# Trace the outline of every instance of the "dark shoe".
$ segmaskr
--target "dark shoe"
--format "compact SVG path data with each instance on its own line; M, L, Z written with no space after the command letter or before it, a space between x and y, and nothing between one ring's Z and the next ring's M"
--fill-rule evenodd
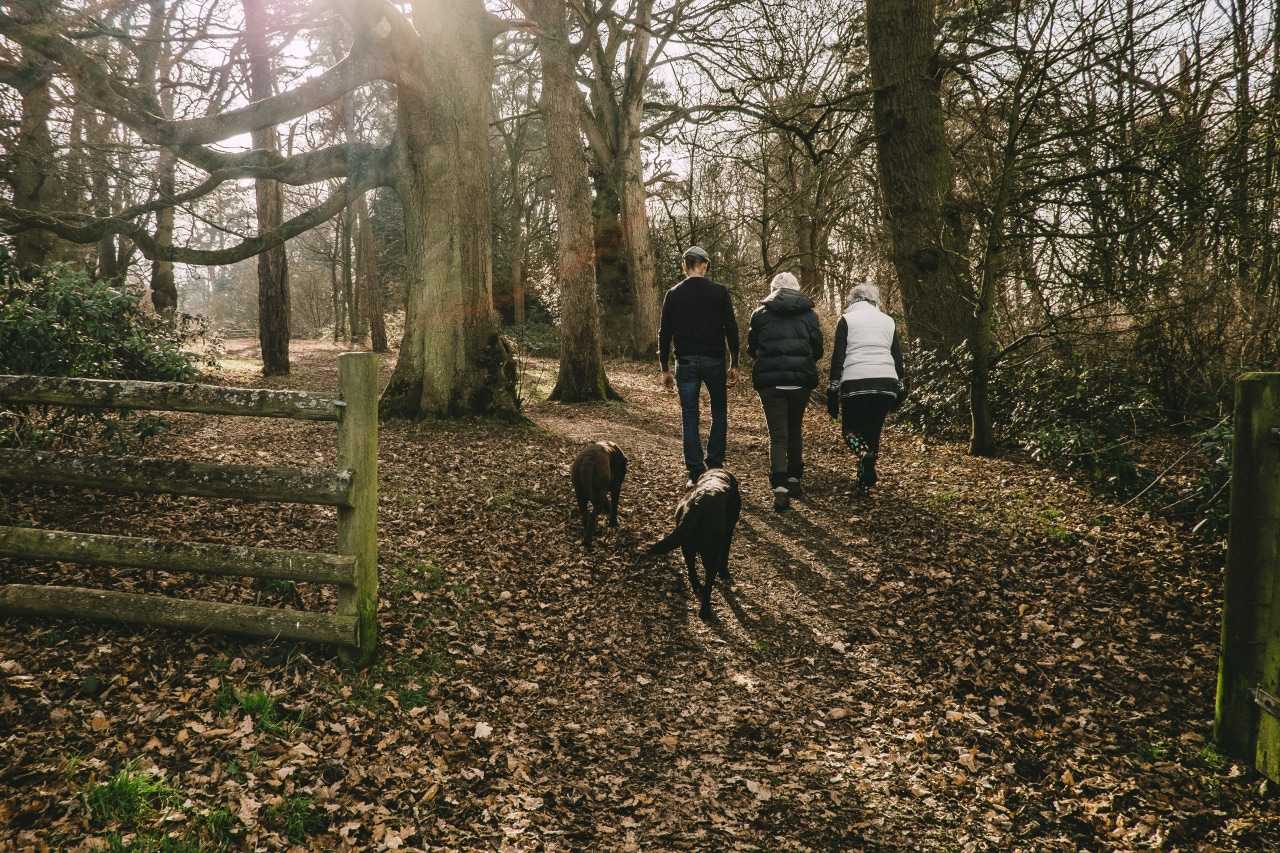
M876 458L874 455L868 454L861 459L858 466L858 479L859 485L863 494L867 493L877 483Z
M774 503L774 511L781 512L788 510L790 505L790 497L787 489L781 485L773 489Z
M791 477L786 480L786 487L791 498L800 499L804 497L804 492L800 478Z

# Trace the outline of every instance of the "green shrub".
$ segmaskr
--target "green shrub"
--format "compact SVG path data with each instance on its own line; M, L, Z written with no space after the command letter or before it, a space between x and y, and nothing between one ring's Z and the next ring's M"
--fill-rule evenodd
M195 378L200 361L185 348L196 340L209 338L202 320L181 315L174 325L139 309L137 296L69 267L55 266L28 277L19 276L7 256L0 252L0 373L185 382ZM164 424L158 416L77 412L60 407L24 407L0 408L0 444L50 446L91 436L126 446L158 433Z

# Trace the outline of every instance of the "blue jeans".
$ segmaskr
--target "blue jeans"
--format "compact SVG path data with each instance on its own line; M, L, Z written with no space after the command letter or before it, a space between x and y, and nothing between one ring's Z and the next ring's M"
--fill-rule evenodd
M726 366L724 359L704 356L690 356L677 359L675 376L682 412L682 431L684 460L691 478L695 479L708 468L723 467L726 452L727 418ZM700 390L705 382L709 393L712 424L704 457L700 434Z

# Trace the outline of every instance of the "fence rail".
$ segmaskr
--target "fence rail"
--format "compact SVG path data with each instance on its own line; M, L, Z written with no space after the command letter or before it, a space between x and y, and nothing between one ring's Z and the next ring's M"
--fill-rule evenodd
M32 376L0 375L0 400L20 404L46 404L84 408L172 411L337 422L344 401L307 392L290 390L233 388L191 383L134 381Z
M195 463L180 460L154 459L127 460L114 457L87 456L24 450L0 450L0 480L81 487L119 492L151 493L344 506L350 501L351 473L347 471Z
M206 543L175 542L156 539L0 526L0 556L32 560L47 560L94 565L106 565L230 576L244 576L294 581L353 585L355 580L355 558L348 555Z
M18 558L337 584L337 613L329 614L73 587L18 584L0 585L0 614L31 616L68 616L338 644L349 662L368 663L377 644L377 355L370 353L346 353L339 356L340 397L336 399L305 392L233 388L185 383L160 383L0 375L0 403L175 411L337 422L338 469L264 467L154 459L133 459L0 449L0 481L61 485L121 492L152 493L330 505L338 509L337 554L0 526L0 556Z

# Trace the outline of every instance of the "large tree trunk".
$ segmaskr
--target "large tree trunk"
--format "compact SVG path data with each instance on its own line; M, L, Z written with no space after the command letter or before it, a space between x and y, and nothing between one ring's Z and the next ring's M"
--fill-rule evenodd
M112 212L113 192L109 182L111 159L107 151L111 138L112 119L104 114L90 112L86 119L88 127L87 133L91 148L92 178L92 198L95 215L101 217L110 216ZM125 270L120 266L116 235L104 234L98 243L96 277L102 280L117 283L124 278Z
M632 292L632 327L630 355L636 358L652 359L657 351L658 314L659 310L656 282L656 269L646 205L647 197L644 179L640 139L631 142L623 167L621 185L623 233Z
M158 314L171 324L174 320L177 303L177 294L173 262L165 260L154 260L152 264L150 283L152 303ZM157 190L160 199L172 199L175 191L176 157L167 149L161 149L158 154L157 173ZM156 242L163 247L172 247L175 221L175 209L171 206L164 206L156 213Z
M258 255L259 303L259 336L264 376L289 374L290 301L286 247L283 243ZM256 101L273 95L272 71L266 38L265 0L243 0L250 69L250 91ZM260 179L255 182L259 234L278 229L283 221L283 194L280 184L275 180ZM252 138L254 148L276 153L279 147L274 127L253 131Z
M560 325L561 351L558 379L550 397L565 403L615 398L604 371L594 260L591 199L587 160L581 143L579 97L574 76L575 63L568 39L565 0L531 0L530 5L540 26L539 41L543 82L542 99L559 230Z
M944 131L940 86L942 74L935 61L938 28L936 0L868 0L866 13L870 76L874 90L873 115L877 139L878 166L894 265L902 291L910 333L931 349L951 349L965 338L967 309L960 290L956 266L948 251L947 230L953 227L946 213L952 186L952 168Z
M56 168L57 160L56 151L49 129L49 120L53 107L50 70L47 62L37 52L25 47L21 50L23 71L16 85L21 99L21 112L17 140L12 153L13 204L17 208L45 213L59 208L62 194ZM19 270L30 272L54 260L55 238L50 232L39 229L30 229L14 236L15 261Z
M491 234L488 182L488 137L493 35L482 0L421 0L415 22L424 44L421 53L404 59L397 95L400 134L397 139L397 188L404 210L408 288L406 326L396 368L381 401L382 414L409 417L485 414L514 415L517 410L514 363L492 307Z
M363 318L364 307L362 295L356 286L355 265L353 258L354 234L356 223L353 209L349 204L341 215L341 238L342 286L348 309L348 318L347 341L354 346L365 338Z
M389 351L382 305L382 285L378 275L376 247L367 201L364 195L360 195L353 202L357 225L356 234L356 257L357 287L360 293L360 301L364 309L362 313L368 324L371 341L371 348L374 352L385 353Z
M595 268L597 295L600 304L603 339L612 343L608 352L625 352L629 347L628 342L631 332L632 299L621 218L621 201L618 191L618 183L610 167L595 163L591 167L590 178L594 191L592 201L593 237L595 248Z

